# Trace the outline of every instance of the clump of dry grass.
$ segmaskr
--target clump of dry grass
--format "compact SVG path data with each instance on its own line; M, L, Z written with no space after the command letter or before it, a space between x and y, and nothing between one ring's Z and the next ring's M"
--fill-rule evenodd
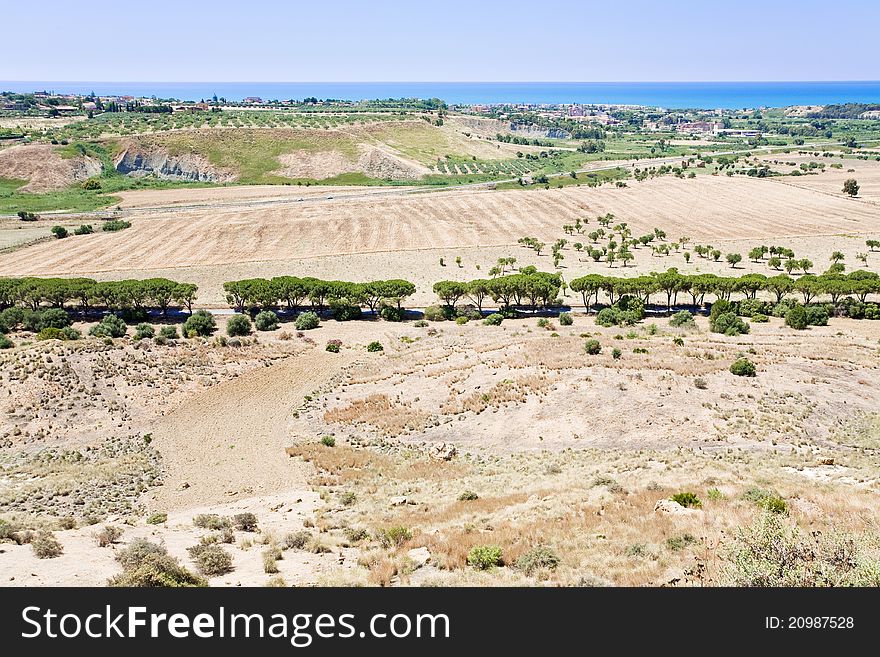
M477 391L465 396L451 395L448 401L441 406L441 414L454 415L464 412L471 412L478 414L489 408L498 408L511 403L524 403L530 395L541 394L552 384L547 376L539 374L530 374L513 379L503 380L484 391Z
M325 422L332 423L336 422L350 424L368 424L380 431L390 436L396 436L407 432L423 430L427 425L430 418L430 413L414 409L410 402L402 403L396 403L384 394L372 394L365 398L353 401L346 406L325 411L324 418Z

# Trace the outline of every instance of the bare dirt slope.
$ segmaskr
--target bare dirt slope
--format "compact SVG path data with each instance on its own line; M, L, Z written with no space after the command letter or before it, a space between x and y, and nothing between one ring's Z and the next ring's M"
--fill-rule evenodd
M100 173L102 164L98 160L87 157L78 157L62 158L53 147L47 144L14 146L0 151L0 178L22 179L30 182L21 187L19 191L36 193L65 188L75 182L79 182Z
M324 351L312 350L267 367L256 369L215 385L190 397L155 424L153 433L156 447L162 455L166 466L165 485L157 490L148 505L156 509L178 509L207 504L218 504L237 496L243 497L305 487L304 468L293 466L283 451L290 442L289 425L297 408L303 403L303 397L340 372L350 360Z

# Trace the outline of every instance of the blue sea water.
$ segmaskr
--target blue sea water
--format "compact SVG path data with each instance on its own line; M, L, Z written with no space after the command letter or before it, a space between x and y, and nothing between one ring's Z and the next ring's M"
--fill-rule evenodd
M516 103L539 104L568 103L591 104L626 104L678 108L728 109L853 102L880 103L880 81L786 82L448 82L117 82L0 81L1 91L29 92L43 90L66 93L109 95L126 95L184 100L210 99L214 94L234 102L253 95L266 100L300 99L311 96L344 100L411 97L422 98L440 98L449 103L466 104Z

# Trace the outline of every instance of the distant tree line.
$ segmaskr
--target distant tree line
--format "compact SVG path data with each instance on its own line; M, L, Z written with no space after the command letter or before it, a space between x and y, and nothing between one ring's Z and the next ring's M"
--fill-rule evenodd
M711 274L684 275L673 268L665 272L635 277L615 277L593 274L574 279L569 284L570 290L581 293L584 305L588 310L598 302L599 292L604 293L611 305L624 296L634 296L647 305L653 295L660 295L668 309L678 304L679 295L687 295L691 305L703 307L707 295L712 295L718 300L730 301L734 293L742 294L745 299L756 299L758 292L766 292L779 304L789 295L800 295L805 305L827 296L835 306L840 305L847 297L852 297L860 303L866 303L869 295L880 294L880 276L873 272L859 270L846 274L830 273L816 276L807 274L796 278L783 274L768 277L762 274L748 274L738 277L728 277Z
M467 282L455 281L440 281L434 284L433 290L446 305L452 308L463 298L467 298L481 311L487 299L490 299L503 309L511 309L519 307L526 307L534 309L557 305L562 282L562 277L558 274L537 271L534 267L525 267L515 274L505 275L490 279L478 279Z
M281 276L270 279L257 278L226 282L224 286L227 302L239 312L257 309L267 310L282 307L295 311L303 308L307 302L310 308L319 312L330 309L336 319L356 319L364 306L386 319L399 320L403 318L403 301L416 292L414 283L400 279L371 281L362 283L333 280L329 281L310 277Z
M173 305L184 307L192 313L192 305L197 297L198 286L190 283L180 283L164 278L100 282L87 278L47 278L26 277L22 278L0 278L0 309L20 305L36 311L42 307L77 309L85 314L100 309L115 311L130 310L141 313L153 308L165 315Z

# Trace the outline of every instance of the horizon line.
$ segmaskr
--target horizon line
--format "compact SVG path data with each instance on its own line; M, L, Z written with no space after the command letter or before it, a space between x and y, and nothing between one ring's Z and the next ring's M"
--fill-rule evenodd
M847 83L880 83L879 79L850 79L828 80L799 79L777 80L748 80L742 79L730 80L726 79L710 80L549 80L542 81L536 80L286 80L282 81L264 80L94 80L48 80L0 79L0 83L8 82L21 84L27 82L44 83L48 82L59 83L97 83L101 84L124 83L150 84L154 83L171 84L341 84L706 84L723 83L746 84L805 83L824 84Z

